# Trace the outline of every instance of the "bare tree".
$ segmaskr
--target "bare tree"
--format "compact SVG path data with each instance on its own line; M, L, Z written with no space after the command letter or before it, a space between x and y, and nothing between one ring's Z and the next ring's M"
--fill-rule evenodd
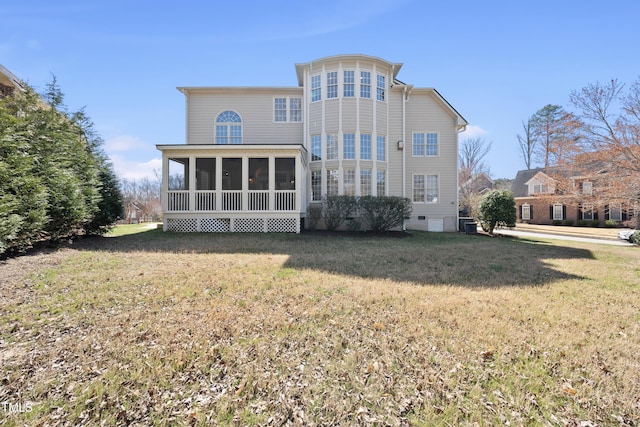
M121 191L123 195L125 208L125 217L130 218L130 209L134 206L140 209L145 220L155 220L159 219L161 215L160 192L160 183L159 179L153 180L146 177L138 181L134 180L120 179Z
M483 160L490 151L492 146L492 142L487 142L481 137L470 138L463 141L460 146L459 153L459 163L460 183L465 182L473 176L481 173L485 173L489 174L489 169Z
M484 181L488 180L490 172L489 168L483 160L491 150L492 142L487 142L482 138L479 137L467 139L461 143L459 154L459 182L460 186L459 197L460 211L466 211L467 215L475 217L479 214L479 207L481 198L479 186L484 186L480 175L485 174Z
M604 85L599 83L589 84L578 91L573 91L570 96L570 102L580 110L583 130L587 143L584 147L584 151L590 158L603 164L606 170L607 184L599 188L600 195L611 200L625 200L635 205L636 228L640 229L640 171L640 76L625 95L624 86L615 79Z
M532 162L536 147L536 139L534 135L534 117L532 116L525 122L524 120L522 123L524 135L517 134L518 143L520 147L523 159L528 170L532 169L531 168Z

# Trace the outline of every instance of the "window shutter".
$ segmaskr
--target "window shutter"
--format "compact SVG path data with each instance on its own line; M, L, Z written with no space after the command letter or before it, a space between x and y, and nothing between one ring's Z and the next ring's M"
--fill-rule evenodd
M534 216L533 205L530 205L529 209L530 211L530 220L532 220L533 222Z
M522 219L522 205L520 205L518 206L519 210L519 219Z
M563 220L566 219L566 207L564 204L562 207L562 218Z
M622 215L621 217L622 221L626 221L628 219L627 216L627 210L623 205L622 210Z
M549 208L549 219L553 220L553 205L550 205Z
M598 219L598 211L597 207L594 206L593 213L593 219L596 220Z
M609 206L607 203L604 207L604 216L605 220L609 220L610 218L610 213ZM598 218L594 216L594 219L596 219Z
M582 204L578 204L578 220L582 220L583 218L583 213Z

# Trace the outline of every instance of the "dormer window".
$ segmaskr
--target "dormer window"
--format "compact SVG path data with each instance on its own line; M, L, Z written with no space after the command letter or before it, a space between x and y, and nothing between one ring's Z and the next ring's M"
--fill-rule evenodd
M544 194L549 193L548 185L546 184L538 183L533 185L533 194Z
M593 193L593 183L588 181L586 181L582 183L582 194L585 195L592 195Z

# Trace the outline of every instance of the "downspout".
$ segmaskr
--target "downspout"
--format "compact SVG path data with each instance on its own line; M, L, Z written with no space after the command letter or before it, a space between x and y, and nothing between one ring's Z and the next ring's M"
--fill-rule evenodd
M406 196L406 157L405 153L406 149L406 115L405 106L407 98L407 88L406 84L403 88L402 101L402 142L403 146L402 151L402 197L405 198ZM402 230L406 232L406 220L407 219L403 220Z

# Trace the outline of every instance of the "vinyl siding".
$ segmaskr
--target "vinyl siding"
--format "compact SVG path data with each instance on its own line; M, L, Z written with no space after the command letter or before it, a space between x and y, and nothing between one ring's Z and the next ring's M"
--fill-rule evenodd
M286 122L280 123L274 122L274 97L286 97L297 96L302 97L302 90L289 91L275 89L271 91L244 89L234 89L214 90L191 92L187 94L187 144L215 144L215 123L216 117L225 110L233 110L241 116L243 129L243 144L300 144L303 140L303 122L295 123Z

